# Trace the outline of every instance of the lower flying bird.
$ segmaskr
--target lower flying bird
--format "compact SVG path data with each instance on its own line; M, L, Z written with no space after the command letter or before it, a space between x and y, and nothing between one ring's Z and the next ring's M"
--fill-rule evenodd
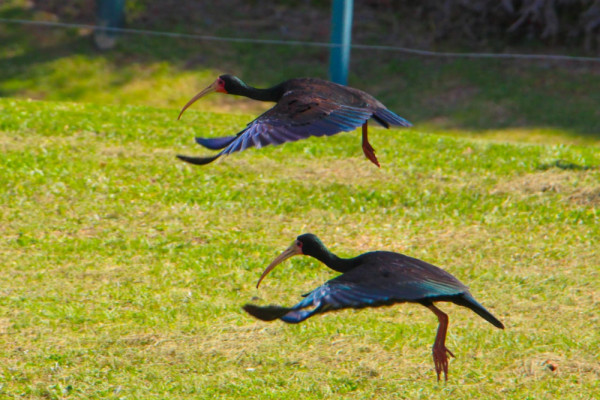
M314 234L304 234L297 237L293 244L272 262L265 270L257 283L257 288L263 279L276 265L293 256L301 254L313 257L342 274L305 295L302 301L290 308L273 305L262 307L247 303L243 308L247 312L260 320L269 321L279 319L288 323L299 323L314 315L337 309L375 307L405 302L419 303L430 309L438 318L439 324L432 352L438 381L442 372L447 381L448 365L448 355L455 357L445 346L445 342L449 319L447 315L435 306L435 302L446 301L467 307L498 328L504 329L504 325L473 298L467 287L449 273L429 263L394 252L382 251L369 252L350 259L341 258L330 252Z
M178 120L185 110L196 101L207 94L213 92L245 96L255 100L276 102L276 105L251 122L236 135L218 138L196 138L197 143L211 150L222 150L214 157L194 157L178 155L181 160L198 165L208 164L222 155L226 155L252 147L260 148L271 144L275 145L307 138L311 136L329 136L344 131L352 131L362 126L362 146L365 156L379 167L375 152L368 140L368 120L372 118L381 125L388 128L392 125L409 127L411 123L389 110L380 102L372 96L360 90L316 78L300 78L288 80L270 88L262 89L251 87L235 76L222 74L216 81L191 99L180 112Z

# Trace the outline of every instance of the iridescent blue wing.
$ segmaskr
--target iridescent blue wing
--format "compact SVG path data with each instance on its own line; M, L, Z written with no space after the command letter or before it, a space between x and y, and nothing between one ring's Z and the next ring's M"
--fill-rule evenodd
M220 154L227 154L253 147L259 148L270 145L275 145L307 138L311 136L329 136L344 131L351 131L363 125L373 115L370 110L333 103L324 99L306 96L297 96L292 94L283 96L276 106L267 111L249 124Z
M206 148L213 150L218 150L222 149L226 147L234 141L237 137L237 135L233 135L235 136L231 136L216 138L206 138L196 137L195 140L198 144Z
M413 125L409 121L399 116L393 112L386 108L378 108L373 114L373 118L384 127L389 128L391 125L407 127L411 127Z
M377 109L372 115L375 120L384 127L388 128L392 125L408 127L413 126L410 122L399 116L387 109ZM226 147L232 143L241 135L246 134L247 128L237 135L217 138L208 138L196 137L195 139L198 144L206 148L213 150L219 150ZM353 130L358 126L355 126L346 124L347 130ZM362 120L358 117L354 122L359 124ZM260 140L256 147L264 146ZM313 136L321 136L316 134ZM270 143L263 144L268 145Z
M425 301L464 295L469 295L468 288L450 274L437 267L420 260L396 253L386 252L376 252L364 254L368 260L358 268L345 273L327 282L310 293L299 303L293 307L284 315L280 317L284 322L295 323L300 322L313 315L336 309L374 307L396 303ZM310 307L314 307L309 310L303 310Z

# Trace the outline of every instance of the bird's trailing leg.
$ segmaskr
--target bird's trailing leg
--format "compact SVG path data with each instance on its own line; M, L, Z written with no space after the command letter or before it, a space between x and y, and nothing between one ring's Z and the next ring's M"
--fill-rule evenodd
M438 381L440 380L441 373L443 370L445 379L447 382L448 368L448 355L454 358L454 354L445 347L445 342L449 320L448 316L443 312L432 304L427 307L437 316L439 323L435 341L432 350L434 363Z
M368 140L368 122L365 122L362 126L362 145L363 151L366 157L377 166L380 167L380 165L375 155L375 151L371 145Z

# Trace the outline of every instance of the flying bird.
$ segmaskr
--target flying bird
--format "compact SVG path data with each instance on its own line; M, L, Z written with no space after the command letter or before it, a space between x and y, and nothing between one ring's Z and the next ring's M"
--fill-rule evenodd
M316 78L301 78L291 79L267 89L260 89L249 86L240 79L231 75L221 75L212 84L192 98L181 110L178 119L180 119L185 110L202 97L212 92L239 95L262 101L275 102L275 106L268 110L251 122L242 130L234 136L215 138L196 138L197 143L211 150L221 150L217 155L210 157L193 157L181 155L176 156L181 160L198 165L208 164L221 156L226 155L252 147L260 148L271 144L275 145L307 138L311 136L330 136L343 131L352 131L362 126L362 146L365 156L376 165L380 166L373 148L368 140L368 120L372 119L388 129L391 125L409 127L411 123L389 110L379 101L363 91Z
M281 320L287 323L299 323L315 315L330 311L347 308L355 308L376 307L406 302L418 303L430 309L438 317L439 324L432 352L438 382L442 371L447 381L448 369L448 355L454 357L453 353L446 348L445 342L449 321L448 316L433 304L437 302L451 302L468 308L498 328L504 329L504 325L494 316L475 300L466 286L451 274L427 262L398 253L386 251L377 251L365 253L353 258L341 258L329 251L316 235L308 233L298 236L294 242L265 269L257 284L257 288L268 273L277 265L294 255L307 255L315 258L334 270L343 274L326 282L309 293L304 295L305 298L293 307L284 307L276 305L262 306L247 304L243 307L246 312L263 321Z

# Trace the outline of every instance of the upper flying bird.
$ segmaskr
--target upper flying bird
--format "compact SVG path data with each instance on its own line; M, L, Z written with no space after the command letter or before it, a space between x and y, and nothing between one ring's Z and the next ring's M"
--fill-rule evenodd
M178 155L181 160L194 164L203 165L211 162L221 156L252 147L260 148L268 145L294 141L312 136L329 136L344 131L352 131L362 126L363 151L367 158L379 167L379 163L368 140L368 120L372 118L381 125L388 128L392 125L410 127L411 123L389 110L379 101L363 91L316 78L300 78L288 80L270 88L262 89L251 87L235 76L229 75L220 75L216 81L191 99L181 110L178 119L189 106L208 93L215 92L245 96L256 100L276 102L276 105L251 122L236 135L218 138L196 138L196 143L213 150L222 150L214 157L194 157Z
M467 307L498 328L504 329L504 325L473 298L467 287L449 273L435 266L415 258L389 251L377 251L365 253L356 257L346 259L338 257L327 249L317 236L309 233L298 236L291 246L275 259L265 270L257 283L257 288L263 279L276 265L293 256L301 254L313 257L342 274L326 282L306 295L302 301L290 308L273 305L261 307L248 303L242 308L254 317L266 321L278 319L288 323L299 323L314 315L337 309L375 307L405 302L419 303L427 307L438 317L439 325L432 352L438 381L443 370L446 381L448 372L448 355L455 357L445 346L445 342L448 325L448 316L434 305L434 302L445 301Z

